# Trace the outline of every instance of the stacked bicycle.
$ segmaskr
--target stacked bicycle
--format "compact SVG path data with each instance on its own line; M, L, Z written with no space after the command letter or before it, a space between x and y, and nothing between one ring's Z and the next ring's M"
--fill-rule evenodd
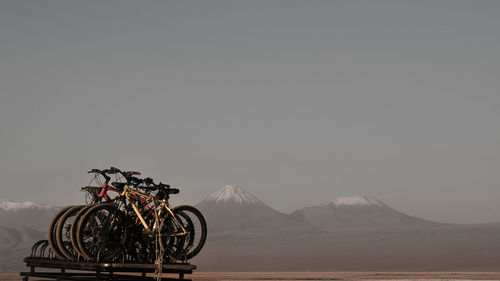
M113 261L143 263L156 263L186 261L197 255L203 247L207 236L207 227L204 217L196 208L186 205L171 207L169 203L170 195L179 193L179 189L173 188L166 184L154 182L151 178L139 178L140 173L133 171L123 171L114 167L105 170L93 169L88 172L94 175L90 184L82 188L86 195L87 205L68 206L62 209L55 215L49 228L48 241L53 254L59 259L77 261ZM113 176L115 181L110 182Z

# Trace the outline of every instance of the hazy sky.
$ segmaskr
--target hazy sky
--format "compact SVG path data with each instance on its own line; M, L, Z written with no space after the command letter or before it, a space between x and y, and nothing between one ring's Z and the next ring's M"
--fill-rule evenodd
M466 223L500 221L500 1L290 1L40 1L0 0L0 197L18 201L29 200L58 205L80 202L84 196L78 189L90 182L86 170L113 165L125 169L134 169L180 188L181 192L175 202L194 204L226 184L237 184L282 212L329 201L338 196L372 195L398 210L415 216L442 221Z

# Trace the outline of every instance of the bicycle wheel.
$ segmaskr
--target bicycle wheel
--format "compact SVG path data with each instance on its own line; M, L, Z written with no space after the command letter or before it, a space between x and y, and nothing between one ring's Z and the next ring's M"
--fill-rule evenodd
M78 211L74 217L73 222L71 225L70 232L70 238L73 248L76 252L76 254L82 256L83 258L83 255L78 245L76 235L77 237L77 231L79 222L84 213L91 207L95 205L96 204L90 204L92 205L87 205L82 208Z
M57 224L60 218L65 212L73 207L74 206L67 206L56 213L51 222L48 232L48 241L51 249L55 256L60 259L66 259L66 258L61 252L57 244L56 237L56 232Z
M117 256L123 250L123 246L127 238L127 228L126 220L122 213L114 206L110 204L98 204L88 209L79 221L76 240L81 251L84 257L92 261L106 261L111 260Z
M155 239L158 239L159 245L163 251L165 256L170 258L173 261L186 260L186 253L184 249L189 235L189 229L191 229L193 225L188 225L185 223L189 220L183 219L182 220L182 216L187 216L184 214L179 214L179 212L172 211L175 216L175 220L169 212L168 214L161 219L161 221L159 233L155 233L156 236ZM180 225L182 225L188 232L187 234L180 235L183 231ZM156 247L156 243L151 246Z
M66 211L61 217L58 222L55 234L57 244L60 251L67 259L72 260L77 259L77 254L71 243L70 229L74 221L75 216L78 211L85 207L84 205L78 205L80 206L75 206Z
M201 250L206 242L207 234L207 225L205 220L203 216L200 211L195 208L191 206L185 205L181 205L173 208L174 213L181 212L188 216L190 218L192 225L190 229L187 229L189 233L187 238L188 244L185 248L186 248L185 258L190 259L197 255Z
M178 245L178 249L176 253L178 256L182 257L181 260L188 260L187 256L188 252L193 244L194 240L194 225L192 219L185 213L181 211L177 210L173 210L177 220L183 227L186 230L187 234L182 236L177 237L178 239L177 243Z

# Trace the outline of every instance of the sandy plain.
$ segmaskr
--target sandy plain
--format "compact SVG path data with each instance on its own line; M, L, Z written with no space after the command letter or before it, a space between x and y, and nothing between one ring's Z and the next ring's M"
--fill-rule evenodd
M424 280L428 281L449 280L500 280L500 272L196 272L191 275L186 275L185 278L200 281L204 280L209 281L223 280L248 281L291 280L295 281L328 280L362 280L366 281L375 280L394 280L415 281ZM0 273L0 281L21 281L22 279L18 273ZM31 280L46 280L48 279L34 278ZM173 275L165 275L165 277L178 277Z

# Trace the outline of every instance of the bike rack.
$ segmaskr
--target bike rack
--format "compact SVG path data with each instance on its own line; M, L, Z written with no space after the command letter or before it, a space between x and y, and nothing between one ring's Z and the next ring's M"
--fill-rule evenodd
M87 281L107 280L120 281L137 281L141 280L152 281L158 280L151 276L147 276L147 273L154 273L157 268L157 264L143 263L121 262L97 262L75 261L60 260L55 257L48 246L48 240L41 240L32 247L31 256L24 259L25 264L30 268L30 272L19 272L23 277L23 281L29 281L30 277L35 277L46 278L50 280ZM196 268L196 266L188 263L169 263L162 265L162 274L177 274L179 278L169 277L162 277L160 281L172 281L177 280L190 281L190 279L184 279L185 274L191 274ZM46 271L37 271L36 268L44 268Z
M119 263L107 263L77 262L57 260L42 258L32 258L30 257L23 260L30 269L30 272L21 272L20 275L23 276L23 281L29 281L29 277L36 277L47 278L53 280L69 280L73 281L96 280L135 281L142 280L157 280L152 276L147 276L147 273L154 273L156 268L155 264ZM178 278L164 277L161 278L162 281L168 281L179 280L188 281L191 279L184 279L184 274L191 274L197 266L185 263L176 263L174 264L166 264L162 265L162 273L173 274L178 274ZM34 270L38 267L52 270L40 271ZM119 272L129 274L115 274Z

